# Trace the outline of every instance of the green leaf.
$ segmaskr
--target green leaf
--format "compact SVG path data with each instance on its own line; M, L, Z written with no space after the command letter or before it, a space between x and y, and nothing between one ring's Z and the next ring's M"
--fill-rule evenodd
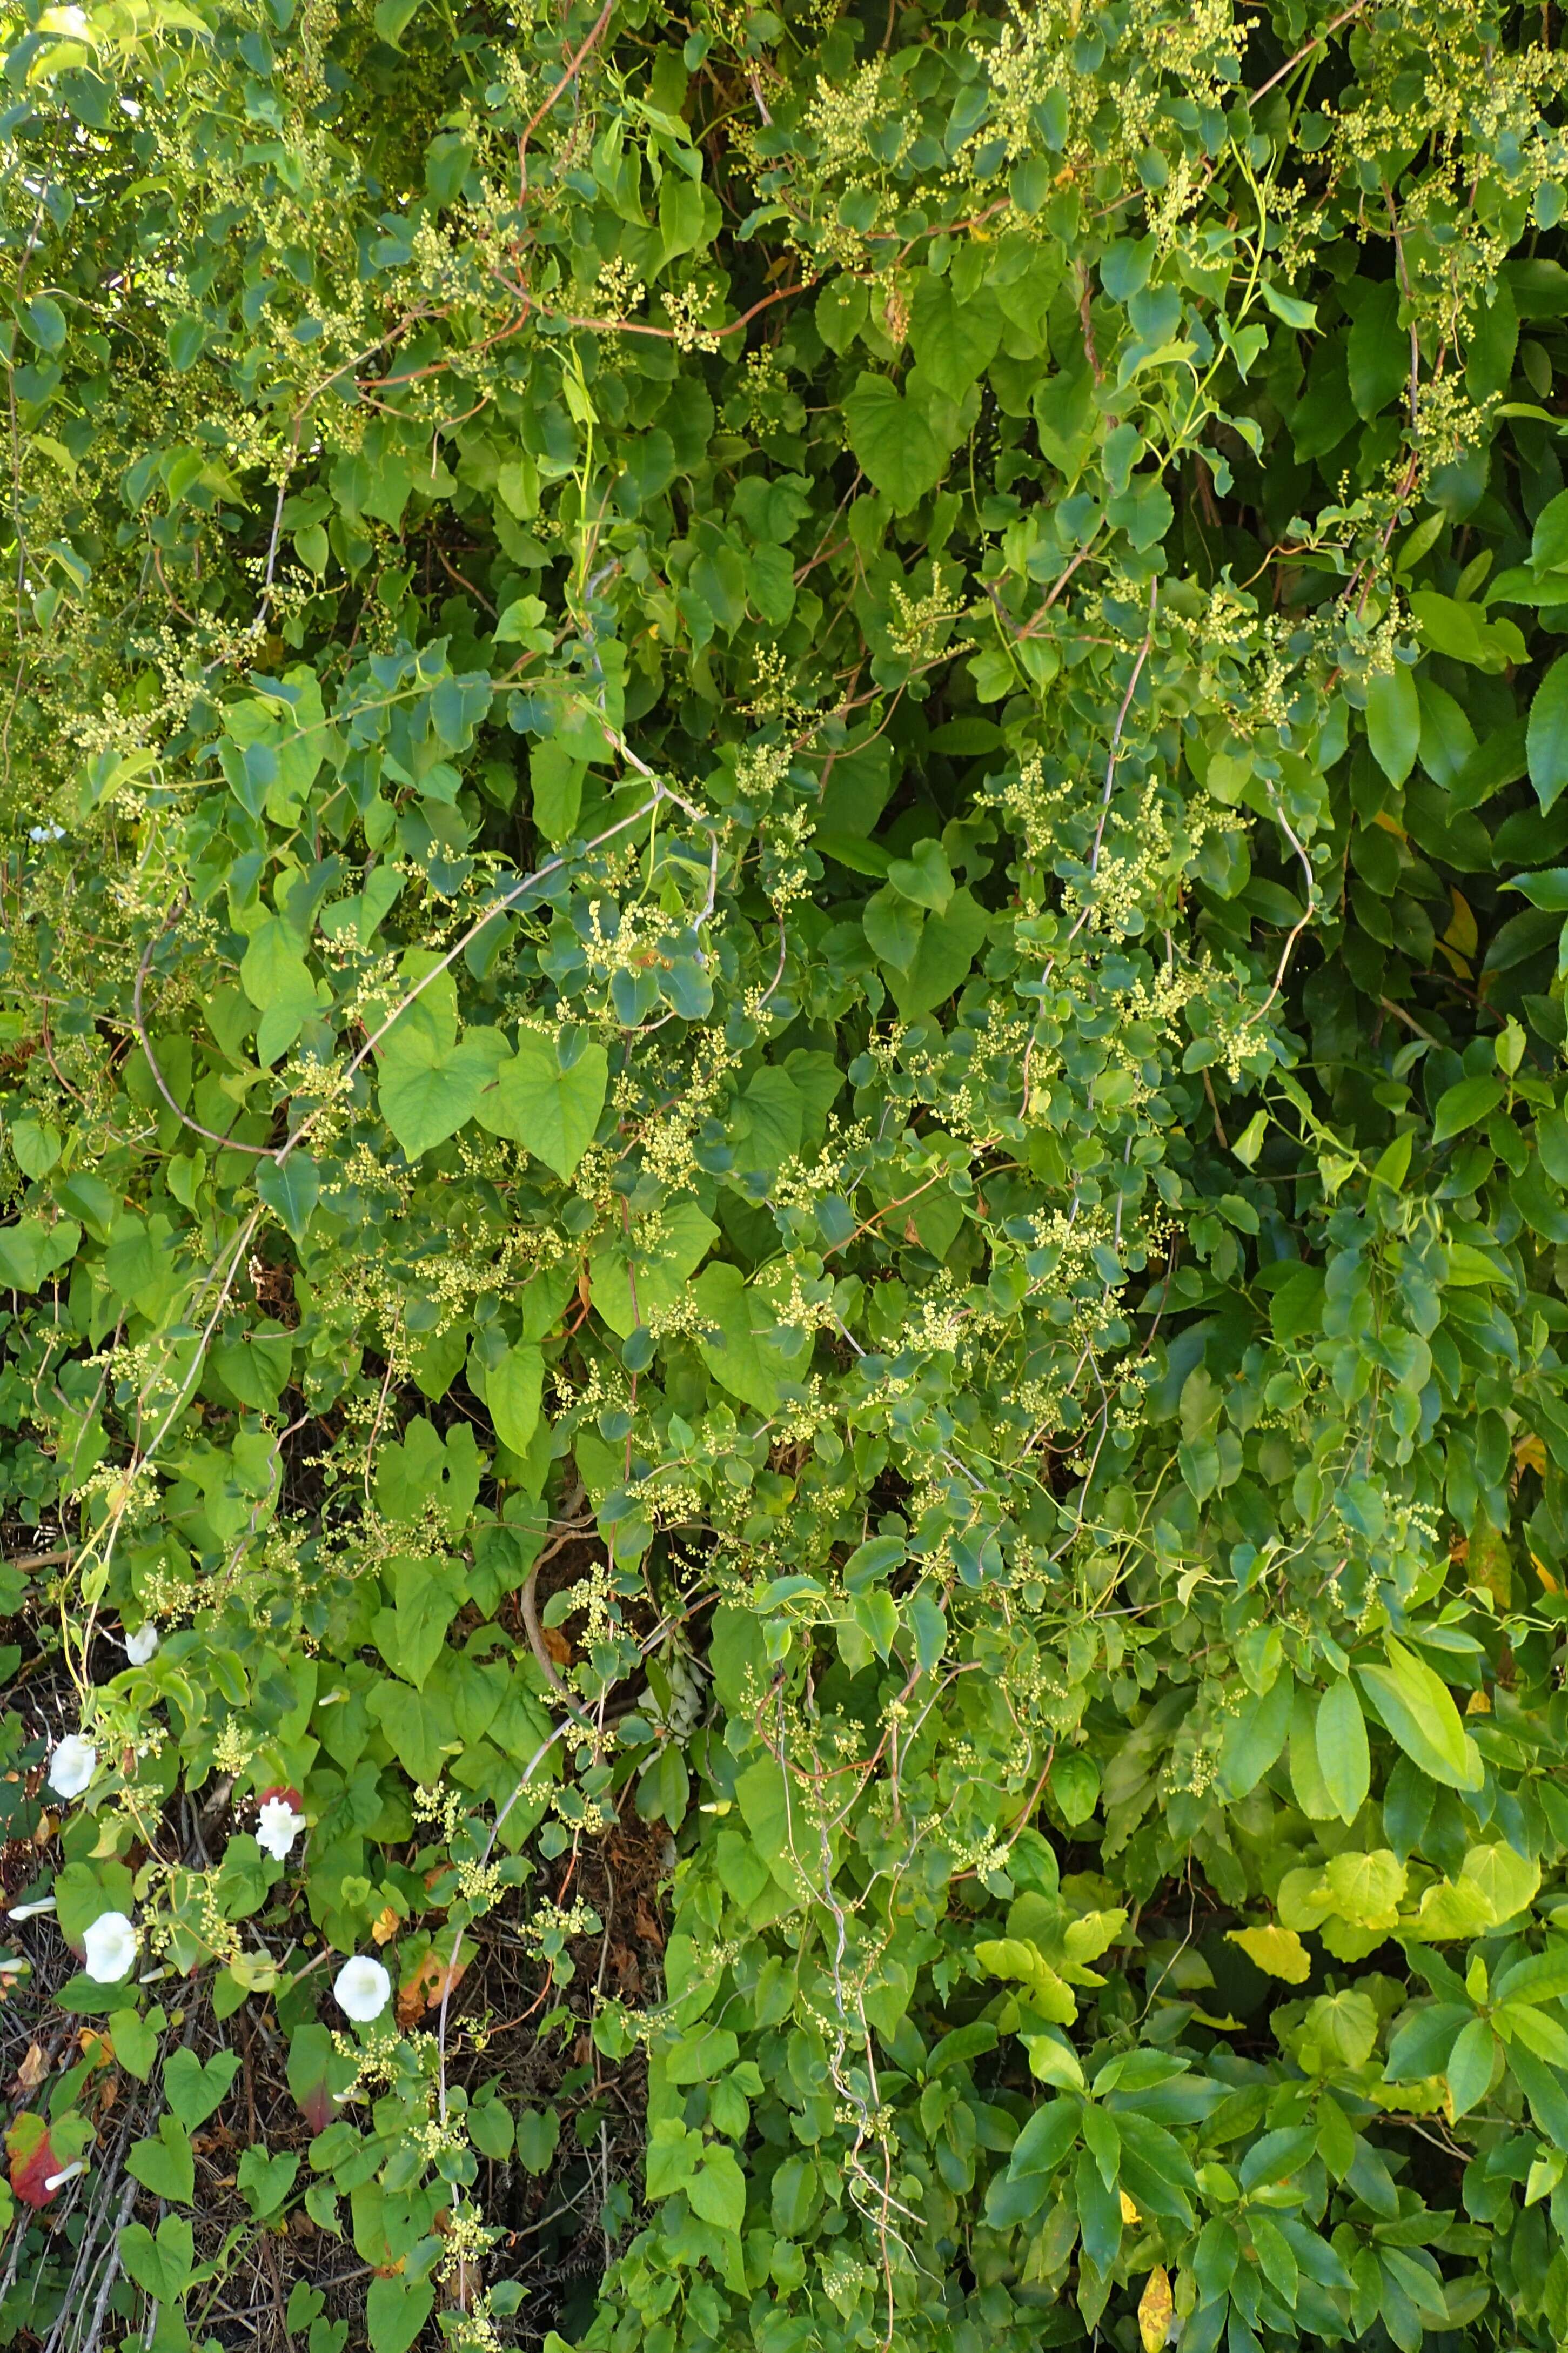
M1534 522L1531 546L1531 565L1539 573L1568 568L1568 492L1560 492L1542 507Z
M928 271L915 274L910 316L910 339L921 374L951 400L959 401L985 369L999 347L1003 328L1002 315L991 290L983 285L966 297L958 295L950 272L937 277ZM874 481L879 480L868 466L865 469Z
M1489 623L1481 607L1446 596L1432 589L1418 589L1411 593L1410 603L1426 646L1451 659L1493 672L1500 672L1523 647L1511 622ZM1473 736L1466 748L1473 750Z
M1525 896L1533 905L1553 913L1568 913L1568 867L1555 867L1531 874L1512 878L1501 886L1506 890L1517 892Z
M1045 2103L1027 2118L1014 2146L1007 2168L1010 2177L1054 2171L1076 2142L1084 2111L1079 2103L1070 2098L1058 2098Z
M1420 736L1420 705L1414 676L1408 666L1396 662L1391 671L1373 675L1367 685L1366 721L1369 744L1379 766L1393 784L1403 785L1415 765Z
M691 2179L701 2156L701 2136L685 2126L677 2116L658 2118L648 2137L646 2160L647 2195L651 2198L662 2198L681 2191Z
M940 914L945 912L953 894L955 882L941 843L930 839L916 842L909 858L891 860L888 869L888 881L892 889L916 904Z
M1069 1749L1054 1760L1049 1778L1049 1788L1066 1821L1075 1828L1091 1818L1100 1797L1100 1777L1095 1762L1084 1749Z
M1432 1141L1436 1147L1479 1122L1506 1099L1507 1084L1497 1078L1482 1074L1462 1080L1444 1091L1435 1111Z
M559 844L567 841L576 829L587 765L561 744L548 740L534 746L530 754L531 806L534 822L547 841Z
M801 1150L806 1104L787 1071L772 1064L755 1073L735 1106L729 1130L735 1142L737 1166L770 1176Z
M40 294L28 300L23 307L21 316L27 333L39 349L50 358L64 350L68 331L66 314L58 302L50 296Z
M1500 1975L1493 1989L1495 2000L1539 2003L1560 1999L1568 1992L1568 1942L1558 1941L1551 1951L1518 1959Z
M193 2051L184 2046L170 2053L163 2065L163 2086L168 2105L182 2125L192 2133L217 2109L226 2096L240 2063L237 2053L220 2051L204 2064Z
M1332 1910L1342 1918L1367 1927L1389 1927L1407 1886L1407 1872L1392 1850L1384 1848L1364 1852L1348 1849L1331 1857L1316 1895L1326 1895Z
M280 2208L293 2184L300 2161L299 2151L281 2150L272 2155L260 2145L248 2147L240 2157L237 2171L237 2186L258 2219L266 2220Z
M815 2162L808 2157L792 2155L785 2158L773 2173L770 2188L771 2215L774 2229L789 2238L804 2237L821 2208L820 2178Z
M1475 1743L1465 1731L1451 1695L1440 1678L1407 1648L1390 1636L1387 1642L1388 1666L1364 1665L1355 1670L1363 1687L1372 1698L1382 1721L1416 1767L1445 1786L1466 1791L1481 1787L1485 1773Z
M389 1035L382 1050L379 1097L381 1113L410 1163L457 1133L479 1110L482 1095L492 1082L504 1043L493 1029L470 1029L456 1046L445 1051L425 1027L407 1027L401 1020Z
M159 2119L157 2137L141 2139L132 2145L126 2158L126 2169L154 2196L177 2204L190 2204L194 2199L195 2169L189 2135L174 2115L165 2112Z
M587 1041L569 1064L563 1065L560 1039L551 1040L527 1029L521 1033L516 1053L502 1064L477 1103L479 1122L490 1132L523 1145L564 1181L573 1176L594 1135L604 1104L608 1083L608 1057L597 1041Z
M542 2110L526 2108L519 2112L516 2123L516 2142L519 2161L527 2172L535 2177L544 2174L552 2161L559 2138L560 2122L558 2110L551 2106Z
M401 37L418 11L423 0L377 0L374 14L374 28L380 38L395 47L401 45Z
M108 2023L117 2065L143 2084L150 2079L159 2049L159 2034L164 2018L162 2010L146 2018L129 2008L111 2012Z
M1529 775L1543 812L1552 808L1568 783L1568 654L1558 657L1535 693L1531 705L1526 740Z
M860 468L875 488L885 494L896 513L905 513L937 485L946 470L949 453L917 403L902 397L888 377L863 372L844 406L851 449Z
M503 2162L511 2155L514 2144L514 2121L510 2111L502 2099L495 2098L470 2104L465 2118L468 2136L478 2153L494 2162Z
M1462 1881L1477 1887L1484 1897L1495 1923L1510 1922L1531 1904L1541 1884L1541 1865L1521 1855L1506 1841L1495 1841L1469 1849L1462 1871Z
M526 1454L539 1422L544 1361L539 1346L524 1343L510 1347L498 1363L485 1369L485 1400L498 1436L516 1454Z
M705 1326L715 1327L699 1339L699 1351L707 1368L726 1390L764 1415L772 1414L778 1403L779 1384L786 1370L776 1350L768 1345L776 1323L771 1305L761 1293L748 1286L740 1270L725 1262L709 1265L690 1289L691 1299Z
M1300 2289L1300 2269L1294 2253L1277 2223L1263 2212L1254 2210L1248 2216L1248 2229L1262 2274L1289 2308L1295 2309Z
M1282 1671L1264 1694L1247 1694L1226 1730L1220 1755L1219 1779L1226 1797L1233 1803L1247 1796L1279 1757L1289 1732L1295 1687L1291 1673Z
M69 1261L81 1240L81 1227L73 1220L63 1218L51 1226L36 1215L28 1215L7 1226L0 1227L0 1285L29 1293L39 1291L49 1275Z
M297 1039L304 1022L317 1010L317 987L301 953L296 934L279 918L268 915L253 934L240 965L241 985L261 1017L258 1030L257 1058L268 1068Z
M458 1736L455 1710L446 1690L433 1683L429 1690L416 1692L405 1683L384 1679L372 1686L365 1702L370 1714L379 1723L394 1752L414 1782L432 1788L440 1778L451 1757L466 1745Z
M864 909L863 922L867 940L882 962L907 975L914 961L925 926L925 918L913 901L889 885L872 895Z
M280 1166L269 1157L259 1164L256 1186L260 1199L279 1217L296 1243L303 1240L320 1197L320 1174L315 1161L307 1154L297 1150Z
M740 2053L736 2037L731 2031L707 2024L680 2038L668 2052L664 2062L664 2075L670 2084L682 2087L701 2082L713 2082L734 2064Z
M448 1565L435 1556L397 1556L390 1565L396 1592L394 1622L395 1660L389 1661L417 1690L423 1687L442 1650L447 1631L464 1598L462 1583Z
M1271 280L1263 280L1258 289L1269 311L1288 327L1303 332L1312 329L1317 324L1317 309L1314 303L1289 294Z
M710 2144L704 2150L700 2164L685 2186L691 2208L701 2219L721 2229L738 2232L744 2220L746 2204L746 2180L736 2157L728 2147Z
M289 2039L287 2076L289 2092L313 2134L322 2133L342 2113L334 2095L348 2089L353 2079L354 2063L338 2051L326 2026L309 2021L295 2028Z
M1458 2035L1448 2058L1446 2074L1455 2121L1475 2106L1489 2088L1498 2047L1496 2038L1488 2021L1475 2018Z
M130 2278L148 2295L167 2305L178 2300L195 2268L194 2236L191 2224L182 2217L167 2215L159 2222L156 2237L142 2224L132 2223L121 2233L118 2242L120 2257Z
M689 1198L665 1203L651 1219L633 1223L629 1245L624 1233L613 1232L597 1243L589 1259L590 1289L594 1309L622 1340L654 1312L668 1307L686 1293L689 1277L719 1237L719 1228Z
M369 2343L380 2353L407 2353L435 2308L435 2289L428 2281L410 2282L399 2275L373 2277L366 2298L365 2325Z
M1509 2068L1524 2094L1538 2128L1560 2149L1568 2153L1568 2094L1548 2064L1516 2042L1510 2045L1508 2056Z
M547 607L539 597L530 596L512 600L495 625L494 637L498 644L528 640L547 618Z
M901 1018L912 1022L945 1002L964 981L990 927L987 913L965 887L955 890L944 913L928 916L914 954L902 974L892 975L889 985Z
M1319 1704L1315 1730L1316 1749L1324 1786L1342 1820L1353 1822L1366 1799L1370 1786L1370 1753L1363 1711L1351 1678L1342 1675L1331 1684Z

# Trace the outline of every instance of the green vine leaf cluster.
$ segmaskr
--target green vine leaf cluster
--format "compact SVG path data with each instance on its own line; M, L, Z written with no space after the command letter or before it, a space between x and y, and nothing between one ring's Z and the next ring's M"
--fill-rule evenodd
M1568 67L1557 13L1456 0L1011 0L464 5L458 0L27 0L6 16L0 163L5 450L0 621L0 1468L4 2344L684 2353L1219 2351L1548 2353L1568 2341Z

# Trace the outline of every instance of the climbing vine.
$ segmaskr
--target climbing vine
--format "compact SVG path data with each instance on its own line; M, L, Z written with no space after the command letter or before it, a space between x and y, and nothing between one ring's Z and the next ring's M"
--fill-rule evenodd
M5 475L0 638L0 1595L4 2344L687 2353L1024 2348L1556 2348L1568 2339L1568 653L1566 60L1556 14L1443 0L873 5L93 0L6 16L0 150Z

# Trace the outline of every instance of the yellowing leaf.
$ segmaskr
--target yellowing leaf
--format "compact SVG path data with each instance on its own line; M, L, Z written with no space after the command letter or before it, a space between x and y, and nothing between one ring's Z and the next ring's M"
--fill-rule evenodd
M1453 907L1452 919L1443 936L1446 943L1461 956L1468 959L1473 957L1479 943L1479 932L1477 920L1468 903L1457 887L1450 886Z
M1293 1984L1304 1984L1310 1976L1311 1961L1299 1936L1292 1930L1271 1925L1227 1932L1227 1941L1234 1942L1260 1970Z
M1493 1925L1494 1914L1489 1901L1474 1881L1443 1881L1425 1890L1416 1917L1402 1924L1402 1933L1425 1940L1453 1941L1478 1936Z
M1407 1871L1390 1850L1382 1849L1368 1852L1350 1852L1332 1857L1324 1873L1322 1889L1338 1916L1366 1928L1392 1928L1407 1883Z
M1499 1841L1472 1848L1467 1855L1460 1879L1477 1888L1491 1908L1494 1921L1499 1924L1510 1919L1531 1904L1542 1883L1539 1864L1523 1859L1509 1843Z
M1016 1936L978 1942L973 1948L976 1961L992 1975L1018 1981L1026 1987L1031 2003L1049 2022L1067 2025L1077 2017L1076 1997L1033 1943Z
M1150 2274L1137 2309L1140 2336L1145 2353L1160 2353L1169 2336L1173 2317L1173 2301L1168 2274L1163 2266L1156 2266ZM1124 2221L1133 2219L1124 2214ZM1128 2203L1123 2193L1124 2206Z

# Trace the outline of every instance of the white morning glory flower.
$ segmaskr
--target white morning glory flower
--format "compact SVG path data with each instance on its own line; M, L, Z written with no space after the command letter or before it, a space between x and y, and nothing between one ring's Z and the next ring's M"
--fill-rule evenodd
M367 2024L381 2015L391 1996L391 1979L384 1965L368 1957L356 1956L349 1959L336 1976L333 1990L340 2007L354 2021Z
M134 1965L139 1939L132 1921L122 1912L111 1911L101 1915L89 1926L84 1934L84 1963L89 1975L101 1984L114 1983L123 1978Z
M94 1745L79 1735L69 1735L56 1746L51 1757L47 1775L48 1786L62 1799L70 1799L81 1795L90 1785L97 1768L98 1753Z
M21 1921L54 1912L56 1908L56 1899L52 1894L34 1901L9 1907L8 1916L14 1920Z
M280 1862L286 1862L305 1824L303 1818L286 1798L269 1797L260 1804L256 1837L259 1847Z
M153 1621L148 1621L133 1632L127 1635L125 1642L126 1654L131 1664L138 1667L146 1664L158 1650L160 1642L159 1630Z

